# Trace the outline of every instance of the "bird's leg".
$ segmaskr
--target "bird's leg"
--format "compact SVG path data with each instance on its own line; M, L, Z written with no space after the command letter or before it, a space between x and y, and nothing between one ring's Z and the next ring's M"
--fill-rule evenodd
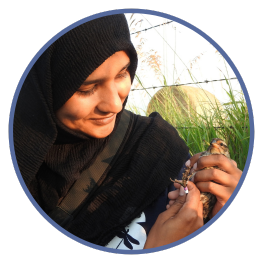
M176 179L172 180L170 177L170 179L172 182L180 184L184 189L185 193L188 193L187 182L183 181L180 181Z
M172 182L180 184L184 189L186 194L187 192L188 194L187 182L188 184L189 177L190 167L188 167L184 170L186 171L184 172L182 177L182 181L180 181L176 179L172 180L170 177L170 179Z
M170 178L171 181L175 183L177 183L184 187L183 182L176 179L174 179L174 180Z
M188 179L183 176L182 181L180 181L176 179L172 180L170 177L170 179L172 182L180 184L184 189L184 190L187 195L188 191L187 184L188 183Z
M188 176L188 181L192 179L190 178L193 178L195 176L196 172L194 172Z

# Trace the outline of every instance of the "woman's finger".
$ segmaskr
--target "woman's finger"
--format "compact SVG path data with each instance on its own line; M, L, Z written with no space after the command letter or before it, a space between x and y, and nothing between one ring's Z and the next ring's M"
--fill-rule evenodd
M171 217L170 220L175 221L179 220L177 219L179 218L184 222L185 222L188 227L192 224L197 222L196 220L198 220L198 225L197 223L198 229L203 223L202 217L203 218L201 211L202 211L202 207L200 205L200 192L193 182L188 182L188 194L187 194L185 203L182 207L177 213L176 217ZM168 211L174 206L172 205Z
M206 167L208 167L217 166L226 172L240 178L242 171L238 169L232 161L223 155L221 154L212 154L214 155L205 156L200 158L197 162L197 169L195 170L200 170Z
M200 182L204 182L213 181L217 183L225 186L229 186L236 185L238 182L239 181L234 178L236 177L231 176L225 172L218 169L209 168L211 169L206 169L199 171L195 174L194 181L196 183Z
M172 191L168 193L168 197L171 201L172 200L176 199L179 195L179 189Z
M174 198L174 200L170 200L166 207L166 209L168 209L174 204L175 200Z
M228 187L223 186L215 183L213 182L197 182L196 185L200 191L201 192L208 192L215 195L219 201L219 199L226 201L225 202L228 200L232 193L232 190Z
M231 159L231 162L235 165L233 166L237 167L237 162Z
M188 192L184 208L189 209L189 208L194 210L199 206L200 198L200 192L199 190L194 183L189 181L187 185L188 189Z
M172 217L174 217L182 207L185 203L186 199L186 194L183 187L181 186L180 188L178 197L175 199L173 204L164 212L159 216L161 221L164 222Z
M199 158L202 153L198 153L194 155L186 162L186 166L188 167L190 167L188 166L193 167L193 165L197 162Z
M166 209L169 209L173 204L178 197L179 195L179 189L172 191L168 193L168 197L170 200L166 207Z

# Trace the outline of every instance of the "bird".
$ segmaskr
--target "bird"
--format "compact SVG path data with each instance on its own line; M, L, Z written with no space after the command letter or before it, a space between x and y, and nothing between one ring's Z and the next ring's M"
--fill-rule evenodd
M199 158L213 154L221 154L225 156L229 159L230 159L230 155L228 146L226 142L222 139L218 138L213 138L215 139L212 139L209 146L206 151L202 152ZM209 221L212 210L217 201L216 196L210 193L206 192L200 194L200 199L203 204L203 220L205 224ZM189 180L191 180L196 173L195 171L191 173L191 167L186 167L182 177L182 181L175 180L169 179L173 182L178 183L183 186L186 193L188 193L187 184ZM217 166L212 166L214 167L206 167L201 170L208 169L216 169L223 170Z

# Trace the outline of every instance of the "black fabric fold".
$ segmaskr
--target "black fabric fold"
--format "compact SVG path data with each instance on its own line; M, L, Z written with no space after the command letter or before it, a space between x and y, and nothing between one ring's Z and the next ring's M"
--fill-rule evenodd
M108 58L115 53L122 50L126 51L130 59L129 73L133 82L137 65L137 53L130 39L128 25L124 14L118 14L99 18L85 23L71 30L55 41L52 45L47 48L32 67L21 89L17 102L14 118L14 144L18 165L27 187L34 178L47 153L57 139L57 128L60 124L55 116L55 112L73 95L91 73L97 68ZM95 147L101 148L100 141L96 143L94 138L88 138ZM78 134L74 134L63 126L62 128L68 133L72 134L76 137L85 138ZM120 118L121 112L116 116L116 126ZM106 143L109 138L102 139Z
M29 73L22 87L17 102L14 119L14 142L16 157L21 174L30 192L42 209L47 213L54 209L80 175L82 171L90 166L111 138L111 134L105 138L99 139L79 134L66 128L57 120L55 113L76 91L87 77L110 56L121 50L125 50L129 56L131 61L129 72L133 81L137 64L137 57L136 52L130 40L128 26L124 15L114 15L97 19L86 23L68 32L55 42L42 54ZM188 152L188 148L173 127L163 120L159 114L155 113L148 117L144 117L132 114L132 122L128 130L126 143L120 150L120 155L112 168L106 173L98 183L96 190L76 213L73 221L65 227L71 233L87 241L104 246L125 226L129 224L146 207L154 201L170 182L170 177L175 178L186 160ZM122 111L117 116L113 134L118 124Z
M149 118L136 115L133 115L134 122L133 127L130 132L128 140L121 152L117 161L107 175L105 179L96 192L87 202L75 219L66 229L70 232L79 237L92 243L104 246L120 231L142 212L145 208L153 202L171 182L169 178L176 178L188 156L188 149L184 142L179 136L175 128L162 119L158 113L154 113Z

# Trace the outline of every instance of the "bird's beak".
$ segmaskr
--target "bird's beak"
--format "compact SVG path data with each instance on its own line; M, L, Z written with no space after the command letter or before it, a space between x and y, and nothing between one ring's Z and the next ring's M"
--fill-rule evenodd
M212 143L212 147L219 149L217 148L219 148L218 144L214 143Z

